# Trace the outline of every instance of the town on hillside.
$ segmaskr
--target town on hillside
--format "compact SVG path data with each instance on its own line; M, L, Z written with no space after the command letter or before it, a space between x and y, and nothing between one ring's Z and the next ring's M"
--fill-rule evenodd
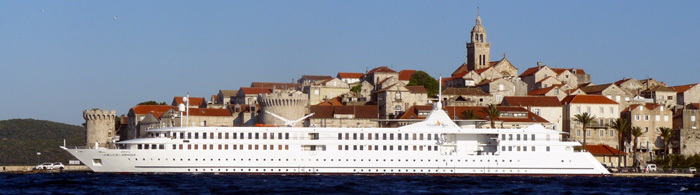
M443 89L438 89L438 80L419 70L395 70L383 66L361 72L339 72L332 75L303 75L294 83L253 82L249 85L220 90L209 97L174 97L169 105L143 104L132 107L126 115L119 116L113 111L90 109L83 112L87 134L87 145L111 146L117 141L133 139L145 136L148 129L178 126L281 126L290 125L308 127L396 127L418 122L424 119L438 101L437 90L441 90L444 111L460 126L471 128L523 128L536 123L561 132L561 139L585 143L584 149L590 152L602 163L611 167L617 167L619 163L628 166L650 162L657 156L668 154L694 155L700 152L700 109L700 87L697 83L673 86L652 78L638 79L623 77L612 83L594 84L585 70L579 67L557 68L538 62L522 71L509 61L504 53L500 59L492 61L486 31L478 15L466 45L467 55L466 63L455 64L456 70L441 80ZM482 110L495 104L499 115L492 117ZM296 120L312 114L296 124L279 119Z

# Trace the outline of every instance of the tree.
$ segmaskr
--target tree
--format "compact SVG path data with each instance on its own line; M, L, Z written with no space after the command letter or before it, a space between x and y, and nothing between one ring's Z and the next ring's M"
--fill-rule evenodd
M362 86L361 82L360 84L355 86L350 89L350 91L351 91L359 95L361 91L362 87Z
M495 128L495 119L500 116L500 112L497 107L493 104L489 104L488 107L484 108L483 108L481 112L485 114L489 118L491 126L491 128Z
M624 147L623 138L624 138L623 133L625 131L629 128L629 125L626 119L622 118L618 118L614 121L610 123L610 128L614 129L618 131L619 144L618 151L618 167L622 166L621 165L621 152L624 151Z
M597 118L596 117L589 114L590 113L585 112L581 114L576 114L574 117L574 121L576 121L581 123L583 128L583 149L585 152L586 144L586 137L587 128L591 123L593 121Z
M668 144L670 140L673 136L672 131L672 129L668 127L661 127L657 130L659 130L659 136L663 139L664 143L664 150L663 148L664 155L668 155Z
M408 84L408 86L424 86L428 93L428 97L434 97L438 92L439 84L437 80L426 73L427 72L421 71L417 71L412 75Z
M470 109L470 110L463 111L460 116L463 119L479 119L478 115L477 117L473 110Z
M147 101L136 104L139 105L168 105L164 102L158 103L155 101L150 100L152 101Z
M638 141L638 137L642 135L643 133L641 129L641 127L635 126L631 128L630 133L633 138L634 138L633 141L633 167L637 167L637 151Z

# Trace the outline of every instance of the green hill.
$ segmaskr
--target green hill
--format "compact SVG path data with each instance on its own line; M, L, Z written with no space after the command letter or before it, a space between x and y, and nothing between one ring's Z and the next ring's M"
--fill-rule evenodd
M80 126L72 125L41 120L27 119L12 119L0 121L0 165L33 165L37 163L37 152L41 152L41 162L62 162L67 165L67 160L76 159L58 147L63 145L64 138L67 146L85 146L85 129Z

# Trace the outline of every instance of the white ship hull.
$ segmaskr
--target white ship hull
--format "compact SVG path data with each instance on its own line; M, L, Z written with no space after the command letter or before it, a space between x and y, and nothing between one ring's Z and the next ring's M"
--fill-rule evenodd
M150 137L123 141L117 143L119 149L95 148L63 148L96 172L133 173L201 173L224 174L417 174L440 175L587 175L602 176L611 174L589 153L573 151L575 146L581 146L578 142L561 142L559 132L535 125L522 129L463 129L456 125L438 106L425 121L397 128L303 128L281 127L180 127L149 130Z

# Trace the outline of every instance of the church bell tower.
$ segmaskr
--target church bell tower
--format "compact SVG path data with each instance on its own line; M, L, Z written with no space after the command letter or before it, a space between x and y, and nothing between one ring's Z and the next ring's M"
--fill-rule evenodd
M467 51L467 64L469 70L474 70L486 68L490 67L490 43L486 41L487 39L487 34L485 28L481 24L481 19L478 13L476 21L476 25L472 28L470 41L466 43Z

